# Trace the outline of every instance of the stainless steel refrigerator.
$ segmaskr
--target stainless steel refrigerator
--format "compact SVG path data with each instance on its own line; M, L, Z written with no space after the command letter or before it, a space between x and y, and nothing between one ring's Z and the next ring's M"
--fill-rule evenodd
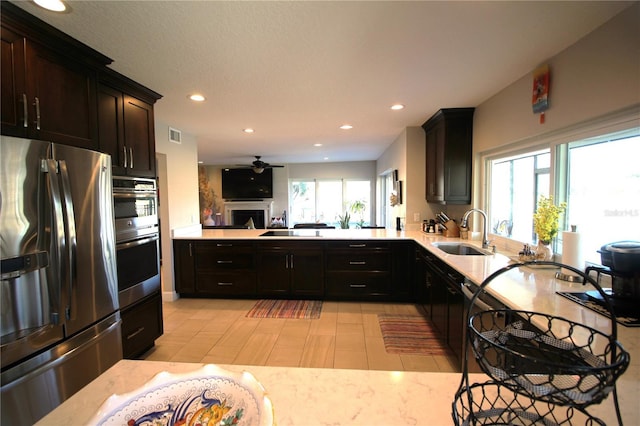
M52 143L2 136L0 140L0 225L1 283L0 287L1 367L1 424L32 424L122 358L122 353L115 253L111 166L111 156L96 152Z

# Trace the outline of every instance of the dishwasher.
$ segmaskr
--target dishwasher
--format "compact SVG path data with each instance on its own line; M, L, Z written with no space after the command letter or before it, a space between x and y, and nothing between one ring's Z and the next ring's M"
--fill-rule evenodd
M463 317L463 342L467 340L467 331L468 313L471 312L471 316L483 311L496 311L491 316L492 322L502 329L508 324L508 307L489 294L483 289L473 303L472 311L469 311L474 294L479 291L479 286L465 278L464 282L461 287L461 292L464 297L464 309L462 313ZM470 345L467 345L467 357L468 363L467 367L469 372L474 373L483 372L475 359L473 351ZM464 363L464 356L462 360Z

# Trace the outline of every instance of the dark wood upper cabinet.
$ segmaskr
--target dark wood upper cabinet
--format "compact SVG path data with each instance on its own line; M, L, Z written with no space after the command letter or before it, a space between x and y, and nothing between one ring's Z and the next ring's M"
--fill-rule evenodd
M95 93L96 72L69 58L60 55L2 26L2 133L14 136L45 140L90 149L97 149Z
M431 203L448 204L471 204L472 176L472 137L474 108L451 108L449 109L441 109L426 122L422 126L425 131L426 139L426 200Z
M156 177L155 158L155 137L153 104L162 96L155 92L113 71L109 70L99 74L98 98L99 147L102 152L109 153L112 157L113 175L129 175L143 177Z
M161 95L108 68L112 60L12 4L2 0L1 5L2 38L1 43L1 132L6 135L43 140L105 152L112 155L113 174L155 178L155 145L153 105Z

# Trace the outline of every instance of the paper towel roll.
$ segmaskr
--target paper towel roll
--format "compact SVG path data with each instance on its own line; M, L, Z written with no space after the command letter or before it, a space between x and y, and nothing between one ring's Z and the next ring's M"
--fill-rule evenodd
M563 232L562 263L576 268L581 271L585 269L585 263L581 245L581 234L577 232L566 231ZM575 273L565 268L562 268L560 273L568 275L576 275Z

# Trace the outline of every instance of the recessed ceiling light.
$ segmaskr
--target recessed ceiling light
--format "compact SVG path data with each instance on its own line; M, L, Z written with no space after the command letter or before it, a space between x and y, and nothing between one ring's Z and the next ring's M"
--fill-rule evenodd
M201 94L197 93L195 93L190 95L189 94L189 99L196 102L201 102L205 101L206 98Z
M313 146L316 147L321 147L322 145L322 143L314 143Z
M347 124L343 124L345 125L340 126L340 129L347 130L354 128L352 127L354 126Z
M393 110L400 110L404 108L404 105L400 104L395 104L390 107Z
M254 133L254 129L250 128L246 128L242 130L246 133Z
M203 164L204 162L202 160L198 160L198 164Z
M67 8L65 4L60 0L34 0L35 3L39 6L48 10L56 12L64 12Z
M330 158L328 157L324 157L324 160L328 160Z

